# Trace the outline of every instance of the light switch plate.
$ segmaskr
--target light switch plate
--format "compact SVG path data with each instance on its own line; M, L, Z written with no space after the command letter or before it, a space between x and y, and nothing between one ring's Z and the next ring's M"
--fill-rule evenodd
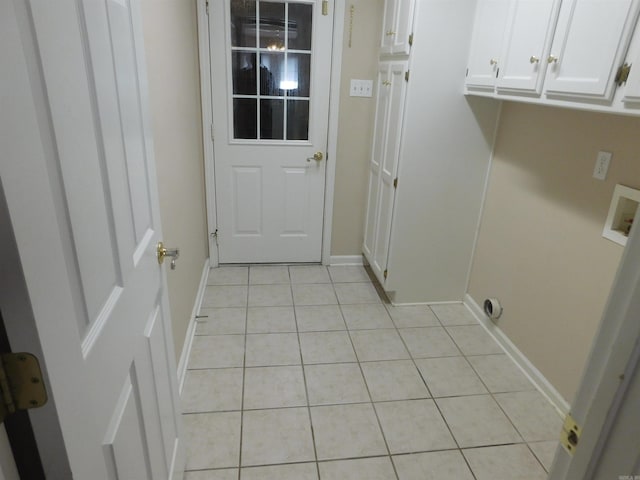
M351 79L350 84L350 96L363 97L372 97L373 80Z
M612 152L600 151L598 153L593 173L593 178L600 180L605 180L608 170L610 162L612 157Z

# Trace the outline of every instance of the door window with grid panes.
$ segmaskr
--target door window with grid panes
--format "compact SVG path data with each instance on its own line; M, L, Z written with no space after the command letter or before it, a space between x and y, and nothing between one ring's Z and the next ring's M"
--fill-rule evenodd
M230 21L232 94L233 140L250 140L309 141L309 117L311 62L312 25L313 5L307 3L281 2L246 0L231 0L231 17Z

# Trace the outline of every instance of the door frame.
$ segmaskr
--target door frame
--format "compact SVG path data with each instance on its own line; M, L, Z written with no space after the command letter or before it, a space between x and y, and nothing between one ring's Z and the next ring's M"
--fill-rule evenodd
M210 266L216 268L219 264L216 234L217 224L214 157L213 142L213 121L209 35L208 8L209 0L197 0L198 49L199 53L202 124L205 184L205 192L207 212L208 239ZM336 166L342 55L346 4L346 0L335 0L333 15L333 34L331 62L328 131L325 182L321 262L325 265L330 264Z

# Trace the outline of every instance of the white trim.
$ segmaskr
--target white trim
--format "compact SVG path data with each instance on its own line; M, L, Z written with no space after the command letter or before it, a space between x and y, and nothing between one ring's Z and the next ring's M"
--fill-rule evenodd
M495 325L486 315L480 306L469 294L465 294L464 304L471 312L485 329L502 348L505 352L516 364L537 388L555 407L562 416L568 413L570 408L569 404L544 376L517 347L498 326Z
M211 92L211 79L209 47L209 16L206 11L207 0L196 0L197 12L198 45L200 76L201 110L205 184L205 195L207 211L207 224L210 267L218 267L218 252L215 238L211 234L216 231L217 227L214 174L213 125L213 118Z
M328 265L362 265L364 264L362 255L341 255L337 256L330 256ZM322 263L325 264L325 262Z
M334 14L333 37L331 68L331 78L329 100L329 110L325 188L324 216L321 260L324 265L334 264L331 254L332 227L337 154L337 148L339 129L339 116L341 71L344 29L345 4L347 0L334 0ZM359 264L363 264L361 259Z
M470 284L472 271L476 252L477 245L483 220L486 200L490 183L490 180L493 167L495 148L498 133L500 124L503 104L501 100L498 110L495 123L490 156L486 174L484 187L480 203L480 207L476 229L472 246L472 254L469 263L466 281L466 290L468 293Z
M393 306L422 306L443 305L460 304L461 302L457 300L453 301L449 301L431 302L422 302L400 303L395 303L391 302Z
M178 391L181 396L184 383L188 361L190 355L196 327L196 317L199 313L207 284L210 267L210 262L208 257L205 261L198 290L187 329L185 339L179 361L177 370L178 382Z

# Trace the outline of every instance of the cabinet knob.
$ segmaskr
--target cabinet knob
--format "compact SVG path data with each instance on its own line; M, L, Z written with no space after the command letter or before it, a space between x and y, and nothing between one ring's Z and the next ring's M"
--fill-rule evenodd
M535 64L539 62L539 58L535 56L531 56L529 60L531 64Z
M491 66L496 65L498 64L498 61L497 60L492 58L492 60L491 58L489 62Z
M553 63L557 63L559 59L555 56L554 55L550 55L547 60L549 64Z

